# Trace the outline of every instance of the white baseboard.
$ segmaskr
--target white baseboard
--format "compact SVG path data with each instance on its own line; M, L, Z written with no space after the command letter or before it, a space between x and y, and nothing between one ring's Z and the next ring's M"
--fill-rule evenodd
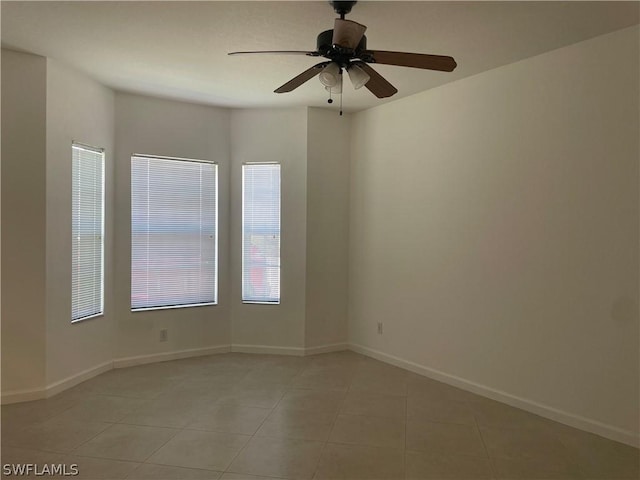
M231 344L231 351L241 353L264 354L289 355L294 356L305 356L305 349L300 347L286 347L278 346L256 345L251 345Z
M6 392L2 391L0 403L3 405L31 401L46 398L46 391L43 389L29 389L25 390L15 390Z
M128 357L114 359L113 364L114 368L123 368L133 366L146 364L180 359L192 357L209 355L229 352L231 349L229 345L219 345L217 346L183 350Z
M210 347L184 350L120 358L95 366L59 381L53 383L42 389L31 389L2 392L0 398L0 404L11 404L48 398L114 368L122 368L139 365L221 353L234 352L261 354L271 354L301 356L347 350L349 344L341 343L305 348L258 345L221 345Z
M305 348L305 355L313 355L348 350L349 344L345 343L338 343L336 344L330 344L317 346L313 347L309 347Z
M30 401L48 398L56 394L73 387L85 381L109 370L113 369L113 362L110 361L90 368L48 385L46 388L17 391L2 392L0 403L4 405L9 404Z
M349 344L350 350L399 367L415 373L471 392L541 416L566 425L635 447L640 447L640 436L631 431L624 430L604 423L564 411L476 383L391 355L357 344Z
M61 380L48 385L46 389L46 398L50 397L75 386L83 382L114 368L112 360L91 368L90 368Z

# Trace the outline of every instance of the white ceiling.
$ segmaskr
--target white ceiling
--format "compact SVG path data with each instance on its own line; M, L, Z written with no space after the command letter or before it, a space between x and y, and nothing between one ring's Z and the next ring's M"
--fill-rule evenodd
M26 51L54 58L87 73L102 83L114 89L230 107L326 106L327 94L317 79L312 79L292 93L277 95L272 90L320 60L304 56L255 56L227 57L227 52L238 50L287 49L314 50L317 34L332 27L335 14L327 2L308 1L274 2L163 2L12 2L2 1L2 47ZM452 73L447 73L381 65L374 67L400 90L392 99L403 97L452 81L638 23L640 6L639 2L432 2L360 1L347 18L367 25L368 48L449 55L456 59L459 67ZM344 101L346 110L355 111L383 103L364 88L354 91L350 85L345 88Z

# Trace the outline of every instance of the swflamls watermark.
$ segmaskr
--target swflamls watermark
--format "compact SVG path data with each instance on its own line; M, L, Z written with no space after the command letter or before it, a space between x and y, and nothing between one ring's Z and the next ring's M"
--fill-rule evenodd
M40 476L77 476L79 473L78 464L42 464L20 463L8 463L3 465L3 476L25 476L29 475Z

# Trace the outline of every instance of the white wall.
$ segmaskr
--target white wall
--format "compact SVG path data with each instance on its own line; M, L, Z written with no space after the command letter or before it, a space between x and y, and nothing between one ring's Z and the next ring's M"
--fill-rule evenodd
M462 381L564 412L564 419L626 441L637 442L639 425L638 206L639 120L638 27L633 27L531 58L354 115L352 147L349 293L350 342L457 377ZM378 321L384 322L384 336L375 334Z
M47 146L46 183L46 315L47 319L46 360L47 369L46 384L51 385L87 370L107 364L112 361L115 318L113 295L113 229L114 151L113 147L114 127L114 96L113 92L78 72L68 68L53 60L47 59L47 95L46 99L47 117L46 134ZM71 217L72 179L71 144L75 141L105 149L105 281L104 316L71 324Z
M347 280L348 260L350 127L351 115L339 116L335 109L309 108L307 134L307 196L306 301L305 344L307 348L328 345L343 344L347 342L347 298L348 284Z
M232 184L231 211L231 259L232 343L236 345L289 348L291 353L304 346L306 248L307 124L307 108L290 109L260 109L232 110L231 117ZM242 163L259 161L281 162L281 303L277 305L242 304L241 275L242 251L241 245L242 223Z
M117 324L116 359L204 348L230 344L229 248L229 210L229 169L229 110L121 93L116 93L116 124L115 255L115 296ZM130 260L131 256L130 213L130 161L133 153L150 154L217 161L219 166L219 282L218 305L138 312L130 312ZM168 329L168 342L159 342L159 329Z
M3 394L7 394L41 389L45 381L45 364L46 214L46 58L2 49L2 68L2 185L2 274L2 343L1 348L2 372L1 383Z

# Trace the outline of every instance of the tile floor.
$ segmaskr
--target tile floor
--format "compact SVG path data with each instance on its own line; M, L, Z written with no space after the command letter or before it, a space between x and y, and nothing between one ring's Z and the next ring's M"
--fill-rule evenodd
M112 370L47 400L2 406L2 463L77 464L80 479L193 479L254 480L262 478L312 479L639 479L639 450L574 429L350 352L340 352L303 358L232 353Z

